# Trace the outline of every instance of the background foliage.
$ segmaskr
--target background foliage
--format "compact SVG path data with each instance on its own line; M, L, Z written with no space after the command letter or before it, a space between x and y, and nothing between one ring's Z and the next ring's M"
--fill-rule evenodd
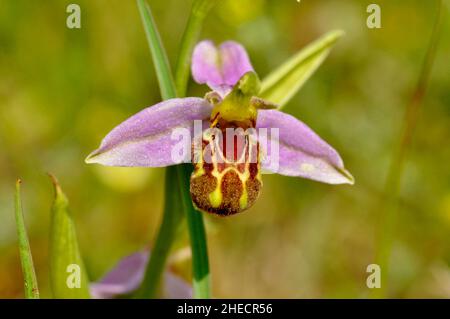
M239 216L223 219L206 216L214 297L368 297L370 292L365 283L367 265L374 262L375 238L384 201L383 192L389 163L398 141L405 107L414 88L429 41L435 10L431 2L418 0L378 1L382 8L382 30L371 30L366 27L366 6L373 1L347 0L296 1L254 0L223 0L206 20L203 36L219 42L229 39L240 41L247 47L256 70L263 76L300 48L329 30L337 28L347 31L326 62L283 110L302 119L338 150L356 179L356 186L330 186L310 181L273 175L265 176L263 194L253 209ZM133 113L160 100L159 90L135 1L103 0L54 1L2 0L0 4L0 297L23 297L23 285L14 220L14 184L17 177L23 178L22 197L26 222L42 298L49 296L48 266L50 214L53 190L45 173L49 171L57 175L69 200L89 278L97 279L121 257L152 243L161 218L163 193L163 169L111 168L84 165L84 158L110 129ZM393 243L389 292L390 297L450 297L450 147L450 65L450 22L446 17L432 75L402 181L401 209ZM151 1L156 21L173 66L191 1ZM190 273L185 255L188 239L185 230L174 248L174 270L187 278ZM82 7L82 29L72 30L65 28L66 6L74 1ZM203 95L207 89L190 83L190 95ZM448 17L449 5L447 0L445 9Z

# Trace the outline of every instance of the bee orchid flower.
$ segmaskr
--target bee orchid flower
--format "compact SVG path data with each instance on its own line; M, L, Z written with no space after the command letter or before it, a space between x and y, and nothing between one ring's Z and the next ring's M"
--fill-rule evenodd
M275 173L289 176L300 177L331 184L353 184L353 177L345 168L342 160L337 151L328 144L302 122L294 117L278 110L276 105L259 97L260 89L260 81L252 66L246 51L240 44L232 41L223 42L218 48L210 41L201 41L194 49L191 68L194 80L200 84L205 84L213 90L203 98L193 97L169 99L143 110L125 121L112 130L102 141L100 147L89 155L85 162L113 166L128 166L161 167L179 164L183 162L193 162L194 168L190 183L191 198L195 207L201 211L226 216L241 212L251 207L259 195L262 185L261 173ZM195 131L195 121L202 121L200 141L182 140L184 149L194 149L194 156L173 157L173 149L179 147L180 140L173 136L174 130L179 129L187 131L198 137ZM228 136L228 129L256 130L255 134ZM258 132L265 129L271 132L264 136ZM215 128L215 133L206 132Z

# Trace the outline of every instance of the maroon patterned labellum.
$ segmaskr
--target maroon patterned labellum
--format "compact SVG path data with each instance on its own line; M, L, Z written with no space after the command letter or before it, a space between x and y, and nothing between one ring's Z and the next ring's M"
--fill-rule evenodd
M198 210L223 216L237 214L251 207L259 195L262 185L260 170L260 160L259 143L257 139L254 121L225 121L218 113L211 121L210 129L205 130L199 139L194 139L192 147L194 170L191 176L190 189L192 200Z

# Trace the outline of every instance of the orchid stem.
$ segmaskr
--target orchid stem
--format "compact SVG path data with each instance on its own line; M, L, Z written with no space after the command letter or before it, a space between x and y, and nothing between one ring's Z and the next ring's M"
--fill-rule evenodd
M189 192L181 191L182 203L187 214L187 220L190 236L192 255L193 277L193 297L196 298L203 299L210 298L210 277L206 235L203 218L202 214L194 209ZM190 165L177 166L178 172L179 183L183 190L189 189L189 179L192 169Z
M193 270L193 294L195 298L210 298L210 281L206 237L202 215L194 209L189 192L189 180L190 168L186 166L168 167L166 173L165 208L162 222L145 275L143 283L137 294L138 297L155 297L159 289L161 279L169 252L182 219L182 210L186 213L191 245ZM137 0L138 7L140 12L153 60L163 100L175 98L177 91L170 69L169 63L150 9L144 0ZM206 14L216 0L195 0L188 25L183 37L177 67L177 84L179 85L178 96L181 97L185 96L189 72L189 66L193 48L200 32L201 26Z
M401 136L398 147L394 153L386 182L385 193L385 208L381 216L380 225L378 231L376 258L377 263L381 269L381 288L374 290L373 296L379 298L386 297L388 285L389 264L394 236L394 232L399 216L399 207L400 183L403 174L403 170L406 157L418 119L419 114L429 81L432 68L435 58L442 25L442 0L437 0L437 13L430 40L419 78L411 99L406 108Z
M177 180L177 169L173 167L166 168L164 210L161 225L154 244L149 262L146 269L142 285L133 297L144 298L154 298L158 297L159 290L167 259L175 237L178 228L181 223L183 214L180 202ZM163 100L170 99L176 97L176 91L167 56L154 20L150 8L144 0L136 0L141 17L155 68L161 92L161 96Z
M196 0L193 4L190 17L189 17L186 28L183 35L176 66L175 81L177 90L179 97L184 97L186 93L189 76L190 72L191 58L195 43L196 43L200 35L204 19L217 0Z
M166 262L175 237L179 229L184 216L182 213L182 207L178 183L178 170L174 167L170 167L166 169L165 186L165 194L163 218L152 252L146 271L142 285L136 296L140 298L157 298L160 289L161 279L164 272Z
M210 298L210 277L206 233L202 214L194 209L188 189L189 189L189 178L192 168L188 165L178 166L178 172L179 182L182 192L183 205L186 213L192 252L193 284L193 298ZM200 34L202 25L205 18L217 0L196 0L193 4L190 16L182 39L177 62L175 79L177 88L178 97L184 97L186 93L191 61L192 52Z

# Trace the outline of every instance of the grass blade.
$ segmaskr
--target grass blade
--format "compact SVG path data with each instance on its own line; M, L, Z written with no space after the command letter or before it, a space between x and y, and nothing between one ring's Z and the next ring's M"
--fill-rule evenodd
M328 55L331 48L340 37L344 34L343 31L335 30L326 34L309 45L297 53L263 79L262 84L261 97L283 107L301 88L303 85L322 63Z
M55 196L51 214L50 241L50 278L51 286L54 298L68 298L72 299L89 298L88 277L80 253L76 235L75 226L71 216L68 210L68 200L54 176L50 175L52 180L55 192Z
M19 246L19 250L24 280L24 284L25 298L30 299L39 299L39 293L38 286L33 263L31 251L25 226L22 208L20 190L21 181L20 179L16 181L15 202L15 216L18 236Z
M168 59L162 44L161 38L157 29L150 9L144 0L136 0L141 17L149 46L154 64L162 98L164 100L176 97L176 91Z

